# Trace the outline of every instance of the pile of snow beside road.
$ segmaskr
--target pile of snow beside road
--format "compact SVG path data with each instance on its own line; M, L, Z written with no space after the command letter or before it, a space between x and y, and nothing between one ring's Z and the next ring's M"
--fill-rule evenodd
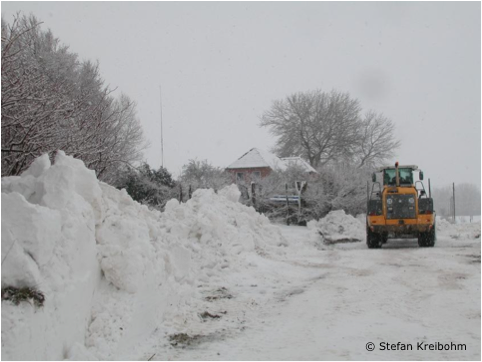
M197 190L189 202L181 204L176 200L169 201L164 213L153 211L133 201L124 190L120 191L98 181L93 171L87 169L82 162L59 152L52 166L47 155L39 157L22 176L2 178L2 286L32 287L45 293L45 303L41 309L24 302L17 306L7 301L2 301L2 359L12 360L102 359L112 359L119 351L131 348L133 342L167 322L164 316L188 313L190 300L196 293L197 284L205 282L221 283L227 274L248 268L253 254L273 253L283 255L286 243L278 228L272 226L267 218L237 202L240 195L235 184L216 193L211 190Z
M320 241L326 244L331 244L343 242L357 242L365 240L365 225L351 215L347 215L343 210L335 210L337 211L332 211L325 217L317 221L314 220L309 222L307 226L312 232L312 240L319 246Z
M43 291L46 300L44 307L39 309L25 302L15 306L8 302L2 302L2 359L14 360L48 359L65 359L65 348L83 339L90 319L93 292L100 278L100 269L96 257L95 229L101 218L101 190L93 172L85 168L82 162L67 157L61 152L57 157L55 167L51 167L47 154L38 158L22 176L2 178L2 286L29 287Z
M437 217L436 224L436 231L439 236L448 236L453 239L479 239L481 235L481 223L477 222L468 224L452 224L450 221Z

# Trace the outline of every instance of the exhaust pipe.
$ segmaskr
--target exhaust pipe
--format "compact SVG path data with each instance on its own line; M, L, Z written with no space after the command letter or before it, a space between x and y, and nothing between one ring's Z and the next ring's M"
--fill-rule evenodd
M400 187L400 182L398 168L399 165L398 160L395 164L396 178L396 186L399 187Z

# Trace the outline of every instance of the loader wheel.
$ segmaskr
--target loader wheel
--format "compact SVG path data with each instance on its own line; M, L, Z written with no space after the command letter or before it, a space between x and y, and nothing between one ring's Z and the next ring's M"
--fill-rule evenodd
M427 246L426 243L426 234L428 233L423 232L419 232L418 239L418 243L419 247L423 247Z
M427 233L427 246L432 247L435 245L436 237L436 226L434 222L433 228Z
M387 243L388 239L388 235L389 234L385 233L381 235L381 240L382 244L383 244Z
M382 235L371 231L367 225L367 232L366 241L368 248L381 248L382 244Z
M427 232L423 232L419 233L418 240L418 245L421 247L433 247L435 244L436 239L436 235L435 224L434 224L432 229L431 230Z

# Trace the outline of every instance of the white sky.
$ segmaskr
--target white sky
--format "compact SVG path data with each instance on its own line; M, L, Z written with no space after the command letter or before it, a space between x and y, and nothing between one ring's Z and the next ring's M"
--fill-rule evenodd
M225 167L253 147L269 150L275 141L264 128L258 128L260 115L270 107L272 101L296 92L316 89L345 91L359 99L363 108L381 112L394 121L402 144L395 159L402 164L418 164L434 187L463 182L481 184L481 2L356 2L262 2L141 2L1 2L2 16L10 23L16 10L34 14L82 59L99 60L102 78L137 102L138 115L152 147L146 152L147 163L156 168L161 165L159 84L162 84L164 135L164 166L176 176L189 159L206 159L216 166Z

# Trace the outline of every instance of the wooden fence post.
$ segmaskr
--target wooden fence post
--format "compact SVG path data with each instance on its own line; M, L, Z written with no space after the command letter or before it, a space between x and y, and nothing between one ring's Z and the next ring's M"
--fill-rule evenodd
M289 207L288 190L288 184L285 184L285 195L286 199L287 215L287 224L289 227L290 223L290 212Z
M252 205L256 211L256 183L254 182L251 183L252 200Z

